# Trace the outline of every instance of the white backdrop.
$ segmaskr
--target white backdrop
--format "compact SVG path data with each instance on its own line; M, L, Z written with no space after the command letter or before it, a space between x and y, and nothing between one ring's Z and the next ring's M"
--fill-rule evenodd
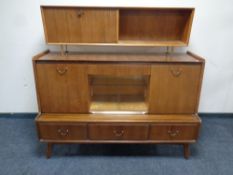
M95 6L149 6L160 7L164 6L179 7L195 7L196 11L191 36L189 50L206 58L206 65L199 112L223 112L228 113L233 112L233 46L231 45L233 40L233 12L232 8L233 4L233 0L140 0L94 0L81 0L77 1L58 0L55 2L55 0L1 0L0 11L0 19L1 23L0 32L0 113L11 112L37 112L37 106L31 59L33 55L46 49L46 48L55 49L54 47L48 47L45 43L39 4L60 4ZM143 49L133 48L127 49L118 47L117 51L136 51L153 52L152 48ZM77 50L84 51L98 50L95 48L90 48L82 47ZM116 48L113 47L108 49L115 52ZM102 47L97 49L103 50Z

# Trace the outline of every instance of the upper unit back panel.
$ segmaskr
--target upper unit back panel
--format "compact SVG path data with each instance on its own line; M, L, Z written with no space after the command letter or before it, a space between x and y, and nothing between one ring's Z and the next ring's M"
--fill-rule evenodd
M96 7L48 6L41 6L42 16L46 41L49 44L72 45L106 45L153 46L188 46L195 8L124 8Z

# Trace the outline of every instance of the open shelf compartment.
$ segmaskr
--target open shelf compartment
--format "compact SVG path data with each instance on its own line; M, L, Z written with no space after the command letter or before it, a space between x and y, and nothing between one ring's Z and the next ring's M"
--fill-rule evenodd
M188 45L192 22L194 13L194 9L190 8L184 8L186 9L178 8L180 9L172 8L159 8L157 9L120 9L119 14L119 43L124 44L130 43L150 45L169 46L183 46Z
M144 114L148 112L148 107L147 102L148 92L149 76L126 76L126 77L99 75L93 75L89 77L91 99L90 108L90 113L94 113L94 114L98 113L115 114Z

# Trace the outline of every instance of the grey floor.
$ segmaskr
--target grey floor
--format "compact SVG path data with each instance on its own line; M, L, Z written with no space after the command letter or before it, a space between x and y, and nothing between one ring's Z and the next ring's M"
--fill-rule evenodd
M32 117L25 116L21 115L11 116L1 114L0 119L0 175L55 175L71 174L86 175L90 174L95 175L109 175L113 174L126 175L138 175L151 174L155 175L159 174L170 175L233 175L233 116L207 115L202 117L203 123L200 138L198 143L191 145L191 156L189 160L185 160L183 157L182 147L178 145L76 145L58 145L54 147L53 156L51 159L47 160L44 155L45 147L44 143L39 143L37 138L34 121Z

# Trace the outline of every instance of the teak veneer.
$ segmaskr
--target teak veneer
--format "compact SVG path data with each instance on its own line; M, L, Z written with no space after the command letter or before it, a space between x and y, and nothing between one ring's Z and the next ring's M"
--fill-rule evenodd
M57 53L44 52L33 59L38 96L39 108L41 112L36 119L39 137L41 141L48 143L47 157L51 156L51 143L165 143L184 144L185 152L185 157L188 157L188 150L187 144L197 141L201 121L197 114L197 109L204 66L204 60L196 56L189 52L186 54L143 54L139 55L129 54L71 54L62 56ZM90 92L90 77L95 76L117 76L115 77L140 76L149 76L149 86L147 103L148 111L144 114L90 114L91 103ZM110 85L113 83L122 83L130 85L140 85L143 79L136 80L124 79L106 79L96 78L95 84L107 83ZM98 88L96 93L114 93L114 89L105 89L105 92ZM140 90L135 87L129 91L122 91L122 93L140 93Z
M107 7L106 8L100 7L90 7L58 6L41 6L46 42L49 44L56 44L71 45L75 44L84 45L111 45L118 46L116 45L127 46L131 45L140 46L186 46L188 45L194 13L194 8L133 8L113 7L115 8Z
M65 6L41 6L41 10L46 42L49 44L61 46L61 53L46 51L37 55L33 59L33 64L37 94L39 113L35 120L40 141L48 144L46 154L48 158L52 155L52 145L60 143L128 143L153 144L157 143L180 144L184 146L184 155L186 159L190 156L189 145L197 141L201 124L201 120L198 115L198 108L203 75L205 63L204 59L190 52L184 53L174 53L170 47L179 46L188 46L195 8L150 8L128 7L87 7ZM156 46L167 47L167 52L155 54L136 53L73 53L63 49L68 45L117 46Z

